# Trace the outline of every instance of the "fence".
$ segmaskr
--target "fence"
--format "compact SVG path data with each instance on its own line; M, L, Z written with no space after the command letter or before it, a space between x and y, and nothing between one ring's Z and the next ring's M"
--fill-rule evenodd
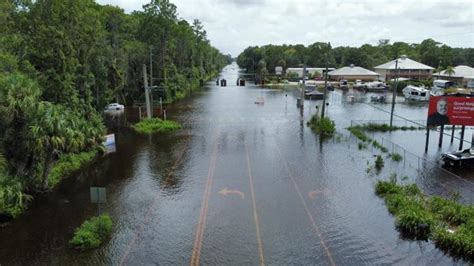
M411 177L410 181L421 183L424 187L429 186L431 191L438 190L438 194L450 195L454 191L458 191L462 196L463 201L471 204L474 200L474 183L471 179L462 177L442 167L437 159L431 159L414 154L395 142L378 134L365 132L372 141L376 141L387 150L387 157L396 153L402 156L401 160L397 162L390 159L385 162L385 168L392 173L397 173L397 175L404 175ZM408 127L412 126L419 127L426 121L394 120L393 125L401 127ZM361 125L371 123L379 124L390 123L386 120L351 120L351 126ZM360 140L355 136L350 133L349 138L350 143L356 143L350 148L359 149ZM369 143L365 148L373 153L382 153L380 149Z

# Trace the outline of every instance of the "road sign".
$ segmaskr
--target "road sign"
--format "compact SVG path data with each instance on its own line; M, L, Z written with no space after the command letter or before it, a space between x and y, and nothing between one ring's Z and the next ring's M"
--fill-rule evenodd
M105 187L90 187L90 194L91 202L94 203L106 203L106 191Z

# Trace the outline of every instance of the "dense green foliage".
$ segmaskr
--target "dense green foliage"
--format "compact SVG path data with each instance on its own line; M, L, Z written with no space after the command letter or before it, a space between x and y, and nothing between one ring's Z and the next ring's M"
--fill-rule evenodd
M100 111L110 102L120 102L129 105L136 101L144 101L143 64L150 65L150 51L153 76L149 82L160 87L152 92L156 100L158 95L168 102L181 98L229 63L229 58L210 45L201 21L196 20L191 23L178 18L175 5L168 0L152 0L140 10L127 15L118 7L97 4L94 0L55 0L19 1L0 1L0 184L0 213L15 216L24 209L30 197L23 193L49 190L65 176L80 168L82 164L90 160L99 148L105 131Z
M334 135L336 131L336 129L334 121L333 121L327 117L325 117L321 118L318 114L314 114L308 123L309 126L322 137L330 137Z
M391 159L394 161L398 162L402 160L403 160L403 156L400 154L395 152L391 154L390 155Z
M49 185L53 187L61 181L63 177L67 177L76 171L80 170L82 166L86 163L91 162L97 155L96 149L91 151L84 152L78 153L71 153L65 154L60 156L58 161L56 163L52 168L49 174L48 179Z
M70 242L71 245L78 249L82 250L96 248L100 246L103 242L110 234L112 230L113 223L111 218L108 214L103 214L103 215L86 220L80 227L76 229L73 237Z
M133 127L137 132L147 134L158 132L170 131L182 128L180 124L176 122L168 120L164 120L157 118L152 118L150 119L144 119L134 125L133 126Z
M285 69L291 67L299 67L303 64L314 67L324 67L326 63L326 56L329 67L339 67L348 66L352 64L366 68L371 68L399 57L405 55L414 60L436 68L446 69L450 66L463 65L467 65L474 66L474 48L453 48L430 39L426 39L419 44L412 44L401 42L397 42L390 44L389 40L380 40L378 45L365 44L360 47L340 47L332 48L330 44L318 42L316 42L306 47L300 44L294 45L278 45L252 46L247 48L238 56L237 61L240 67L245 68L250 72L262 74L269 73L274 73L275 66L283 66Z
M407 185L398 185L395 177L389 181L378 181L375 186L375 193L384 199L389 212L396 216L396 227L407 236L418 238L433 240L436 245L443 250L448 252L455 256L458 256L474 262L474 207L461 205L454 200L446 199L436 196L431 197L424 195L421 191L415 184Z

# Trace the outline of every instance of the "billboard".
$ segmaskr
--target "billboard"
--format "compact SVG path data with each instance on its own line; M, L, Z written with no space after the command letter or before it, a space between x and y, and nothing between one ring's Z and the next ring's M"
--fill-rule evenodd
M474 98L470 97L457 97L435 96L430 97L428 113L427 124L428 126L451 125L457 125L474 126Z

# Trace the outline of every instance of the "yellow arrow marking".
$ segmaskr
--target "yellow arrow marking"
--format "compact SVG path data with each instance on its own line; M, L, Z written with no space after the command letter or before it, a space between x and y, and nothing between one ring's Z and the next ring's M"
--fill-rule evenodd
M226 188L223 189L218 192L218 193L224 196L227 196L229 194L234 194L239 196L243 199L245 198L245 194L243 192L236 190L230 190Z
M333 192L329 189L325 188L320 190L315 190L308 192L308 194L309 198L314 199L320 194L325 195L333 194L331 193Z

